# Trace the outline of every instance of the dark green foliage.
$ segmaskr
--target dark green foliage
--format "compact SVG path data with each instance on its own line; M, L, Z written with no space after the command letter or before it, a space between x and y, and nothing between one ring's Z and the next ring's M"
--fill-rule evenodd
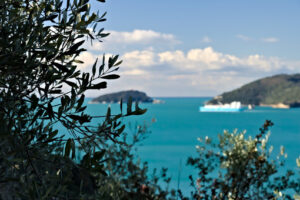
M143 163L137 158L135 149L137 144L144 139L147 133L147 127L145 126L136 125L132 131L134 135L127 134L123 134L121 143L103 144L106 150L105 154L101 153L103 156L102 160L106 160L103 163L106 174L100 175L97 184L99 184L99 195L104 199L125 199L123 200L134 199L138 200L143 199L155 200L171 199L175 199L175 193L159 186L160 179L167 184L170 182L170 178L166 174L166 169L162 169L161 174L157 174L155 170L150 177L147 163Z
M126 103L127 101L128 103L130 96L133 102L144 102L149 103L153 102L153 99L147 96L146 93L138 91L132 90L127 90L129 91L125 91L114 93L103 95L93 99L92 101L97 102L120 102L121 100Z
M292 106L292 107L299 106L300 102L300 74L296 74L294 75L278 75L261 79L245 85L235 90L221 94L221 98L214 99L208 102L211 103L215 103L219 102L226 103L230 103L233 101L241 101L241 103L246 105L249 104L259 105L264 104L266 105L283 103L284 104Z
M126 127L119 121L125 116L141 114L146 111L137 107L124 115L113 115L108 111L106 116L100 116L99 126L92 127L89 123L94 117L85 113L84 94L87 90L98 90L106 88L108 84L103 80L120 78L118 74L113 74L121 63L116 55L111 57L106 61L104 55L100 66L96 61L92 68L92 73L84 73L78 70L77 64L83 62L77 59L81 52L87 51L82 47L85 41L100 40L108 35L103 29L98 30L96 27L98 23L105 21L105 13L101 16L90 11L89 0L2 0L0 4L0 144L0 198L5 199L90 199L101 198L105 190L103 184L109 171L107 167L110 160L110 145L120 145L123 149L128 145L119 137ZM59 133L52 126L58 123L65 127L65 131ZM122 186L117 189L122 190L123 194L130 193ZM78 158L79 153L84 154L83 158ZM111 151L124 151L116 148ZM123 155L117 159L126 159ZM116 192L112 186L111 193ZM138 165L134 166L139 169Z

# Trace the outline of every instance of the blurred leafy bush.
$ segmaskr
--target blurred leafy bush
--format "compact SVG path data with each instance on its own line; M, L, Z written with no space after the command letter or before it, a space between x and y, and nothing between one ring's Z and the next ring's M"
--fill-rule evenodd
M264 199L293 199L293 193L299 193L300 180L295 177L295 172L288 170L284 172L279 171L284 164L284 159L287 155L281 146L280 155L275 158L271 154L273 147L268 147L267 143L270 133L267 129L274 124L267 120L256 137L245 137L245 132L240 132L234 131L232 134L225 130L223 135L219 135L219 142L215 143L208 136L204 139L199 139L200 143L197 147L198 157L188 159L188 164L194 167L198 170L198 175L195 181L191 175L192 184L195 189L192 195L194 199L249 199L253 200Z

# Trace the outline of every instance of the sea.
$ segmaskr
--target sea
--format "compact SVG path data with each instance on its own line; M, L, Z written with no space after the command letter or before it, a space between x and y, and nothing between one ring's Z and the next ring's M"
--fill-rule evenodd
M137 124L142 125L146 124L148 132L147 136L137 147L137 155L142 162L147 162L149 167L150 174L155 167L158 171L163 167L168 168L168 174L172 179L168 187L176 189L179 187L187 194L192 190L188 176L191 175L196 178L198 172L186 164L188 157L197 155L195 146L199 144L197 138L208 136L214 140L218 140L218 134L222 134L226 130L231 132L236 129L239 131L246 131L246 136L254 136L259 133L259 128L264 124L265 120L271 120L275 125L270 129L271 133L269 140L269 144L274 146L274 156L280 152L280 146L284 146L287 154L285 169L296 169L296 160L300 155L300 108L284 109L276 109L268 107L255 107L254 109L241 112L230 113L222 112L199 112L199 107L211 98L209 97L196 97L160 98L156 98L164 102L160 104L141 103L139 106L148 110L144 115L129 117L122 121L128 126L125 131L130 135L133 131L131 127ZM108 107L111 107L113 115L120 112L120 104L87 104L87 112L92 115L101 115L105 114ZM86 103L90 100L86 98Z

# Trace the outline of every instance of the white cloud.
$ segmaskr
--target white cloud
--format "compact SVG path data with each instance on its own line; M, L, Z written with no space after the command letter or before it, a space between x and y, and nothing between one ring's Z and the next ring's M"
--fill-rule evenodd
M138 69L134 69L132 70L128 70L122 73L122 75L132 75L133 76L142 75L146 74L146 72L142 70Z
M152 51L146 50L142 50L144 51L134 51L126 53L123 55L122 56L122 60L124 61L123 65L131 68L138 67L151 66L156 65L156 54Z
M96 59L96 56L91 53L86 51L86 52L81 53L78 57L77 60L79 60L85 62L82 64L78 64L79 69L84 69L92 66L94 63Z
M186 52L180 50L170 51L162 51L160 52L153 49L132 51L119 55L123 61L122 68L124 73L135 75L147 74L157 70L157 66L163 67L167 73L177 74L179 74L186 70L188 70L193 73L212 73L225 72L232 75L243 75L243 73L247 72L246 76L256 75L259 73L265 73L290 71L297 70L297 66L299 62L284 61L276 57L266 57L262 55L256 54L243 57L239 57L235 55L222 53L215 50L211 47L207 47L200 49L202 48L191 49ZM85 52L80 55L79 59L84 61L85 63L80 65L81 70L92 66L96 58L102 55L94 55L88 52Z
M222 58L222 54L214 51L211 47L206 47L208 48L200 49L194 49L190 50L187 54L187 59L191 60L192 61L200 62L204 63L209 64L217 63L221 61L221 62L225 62L224 61Z
M239 34L237 35L236 36L236 37L244 41L259 41L267 43L275 43L279 41L279 39L275 37L271 37L261 38L260 40L258 39L252 38L248 36L240 34Z
M212 41L212 39L207 36L204 36L201 41L203 43L211 43Z
M124 32L109 30L105 31L111 34L107 37L103 39L103 42L94 42L93 45L87 44L87 48L91 50L98 51L111 51L118 50L118 52L123 49L128 49L129 47L133 47L138 48L136 47L155 46L168 46L168 47L176 45L182 43L178 40L177 40L175 36L171 34L162 33L151 30L143 30L137 29L130 32Z
M244 76L253 77L258 76L258 74L266 74L278 73L288 71L297 70L297 63L293 62L288 62L275 57L267 57L257 54L251 55L244 57L239 57L235 55L226 54L216 51L211 47L207 47L202 49L198 48L189 50L186 53L180 50L172 51L157 52L153 50L136 51L128 52L121 57L124 61L123 70L133 75L140 75L141 73L137 73L132 70L142 70L144 75L153 73L157 73L157 70L160 69L162 73L166 73L166 78L172 75L173 79L180 76L188 76L186 70L190 73L212 75L217 76L221 74L225 74L229 77L238 76ZM160 65L160 68L155 67Z
M169 62L173 62L180 63L184 61L185 60L185 56L183 52L179 50L173 52L169 51L158 53L159 59L160 57L159 61L162 63Z
M269 37L268 38L264 38L260 39L264 42L269 43L275 43L279 41L279 39L275 37Z
M154 30L138 30L138 29L131 32L124 32L110 31L111 35L110 36L110 40L111 40L118 43L130 43L128 44L136 43L140 44L141 43L145 44L149 44L154 41L163 41L172 43L176 43L178 42L175 38L175 36L171 34L167 34L153 31Z
M245 66L253 67L254 68L259 71L264 72L276 71L280 69L280 68L284 69L285 67L284 63L277 58L265 58L264 56L256 54L257 55L251 55L247 57L247 58L243 60Z
M239 34L235 36L240 39L246 41L248 41L253 40L249 37L241 34Z
M118 80L109 82L110 91L116 91L128 89L137 89L145 91L150 95L157 96L192 96L215 95L238 87L244 84L259 78L279 73L294 73L299 72L300 61L286 61L276 57L268 57L258 54L254 54L243 57L218 51L211 47L190 49L185 51L173 49L179 42L174 35L156 32L151 30L135 30L131 32L124 32L110 31L112 34L102 43L95 43L93 47L88 46L88 50L92 51L82 53L79 58L85 62L78 67L85 71L91 70L91 67L97 57L102 58L102 51L113 53L119 53L120 57L123 61L119 73L122 77ZM255 41L256 38L251 38L244 35L235 36L246 41ZM277 38L265 38L267 42L272 42L279 41ZM210 38L203 38L203 43L206 39L207 43ZM92 92L88 96L97 96ZM256 40L262 42L262 40Z

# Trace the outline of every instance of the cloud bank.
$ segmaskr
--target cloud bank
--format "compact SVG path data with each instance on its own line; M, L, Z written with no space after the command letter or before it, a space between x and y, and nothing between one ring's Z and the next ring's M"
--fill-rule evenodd
M275 37L269 37L268 38L264 38L260 39L264 42L269 43L275 43L279 41L279 39Z
M155 46L160 46L171 47L177 45L181 43L174 35L170 34L157 32L152 30L144 30L136 29L131 32L122 32L110 30L106 31L106 32L111 34L109 36L103 39L103 42L96 42L92 45L88 44L87 47L89 50L96 51L118 51L118 53L125 51L129 49L136 49Z
M269 37L261 38L260 40L253 38L250 37L242 34L239 34L235 36L237 37L237 38L244 41L257 41L257 40L264 43L274 43L279 42L279 39L275 37Z
M131 32L123 32L111 31L111 37L104 43L98 43L88 49L92 51L83 53L79 58L85 62L80 68L88 72L97 57L102 58L103 50L109 53L118 52L120 46L125 46L124 51L121 51L120 56L123 61L120 71L121 78L111 84L110 91L116 91L128 89L137 89L145 91L152 96L212 96L239 87L244 84L259 78L280 73L295 73L300 71L298 68L300 62L283 60L277 57L266 57L260 54L255 54L241 57L216 50L211 46L189 49L184 51L179 48L174 48L180 43L174 35L161 33L150 30L134 30ZM274 38L265 38L265 42L274 42L279 41ZM250 38L240 36L241 39L250 40ZM92 93L88 96L98 96ZM172 48L168 48L170 44Z

